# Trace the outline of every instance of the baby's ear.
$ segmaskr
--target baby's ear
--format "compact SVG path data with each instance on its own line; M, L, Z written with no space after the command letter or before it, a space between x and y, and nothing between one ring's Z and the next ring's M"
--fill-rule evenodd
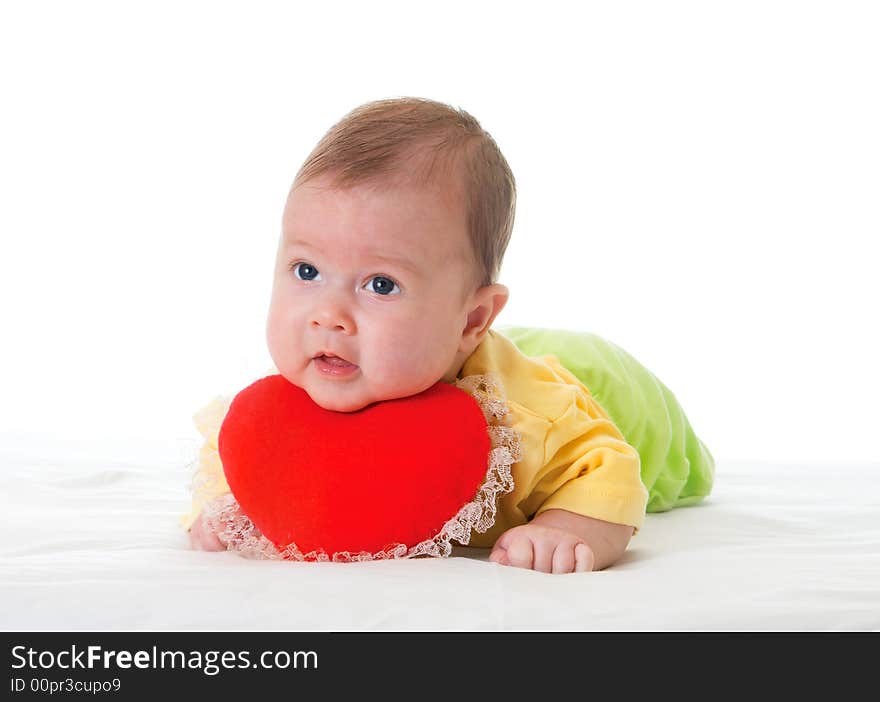
M505 306L509 298L509 291L506 286L499 284L492 284L478 289L469 305L468 316L466 326L463 332L463 340L468 341L471 352L478 346L488 332L497 316Z

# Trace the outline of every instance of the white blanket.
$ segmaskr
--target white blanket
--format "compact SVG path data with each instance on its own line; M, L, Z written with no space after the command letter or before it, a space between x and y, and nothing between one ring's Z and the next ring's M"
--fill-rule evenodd
M552 575L490 564L487 550L458 547L448 559L420 559L348 564L255 561L230 553L192 552L176 519L189 508L187 460L194 447L180 444L70 444L39 437L4 437L0 446L0 518L5 536L0 547L0 623L4 631L254 630L880 630L880 464L790 465L718 462L715 492L703 505L649 516L621 562L604 572Z

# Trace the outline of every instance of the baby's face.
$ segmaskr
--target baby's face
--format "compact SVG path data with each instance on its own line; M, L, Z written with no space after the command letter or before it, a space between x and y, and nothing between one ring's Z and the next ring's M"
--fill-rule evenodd
M307 182L291 191L284 211L267 326L267 344L276 367L287 380L304 389L319 406L336 411L353 412L372 403L417 394L441 380L454 382L462 332L467 323L473 260L467 240L464 204L456 188L402 186L384 190L361 185L345 190L332 189L326 177ZM329 352L355 365L339 368L315 357Z

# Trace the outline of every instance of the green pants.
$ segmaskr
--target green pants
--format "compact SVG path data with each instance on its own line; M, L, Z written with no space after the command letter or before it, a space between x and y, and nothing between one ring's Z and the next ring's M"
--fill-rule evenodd
M519 327L503 327L496 329L528 356L555 355L560 363L581 381L605 410L628 443L638 450L641 460L641 477L649 493L647 512L660 512L698 502L711 492L714 477L715 461L708 449L696 436L683 410L672 392L651 372L620 347L594 334L566 330Z

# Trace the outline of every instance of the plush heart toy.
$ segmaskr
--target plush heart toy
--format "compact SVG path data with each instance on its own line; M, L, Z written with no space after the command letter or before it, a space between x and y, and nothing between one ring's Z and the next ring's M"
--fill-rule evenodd
M241 510L279 551L342 553L376 553L396 544L411 547L435 536L473 498L487 476L491 446L486 418L475 398L456 386L441 382L415 396L379 402L352 413L329 411L316 404L305 391L279 375L270 375L251 384L234 397L219 431L218 446L226 480Z

